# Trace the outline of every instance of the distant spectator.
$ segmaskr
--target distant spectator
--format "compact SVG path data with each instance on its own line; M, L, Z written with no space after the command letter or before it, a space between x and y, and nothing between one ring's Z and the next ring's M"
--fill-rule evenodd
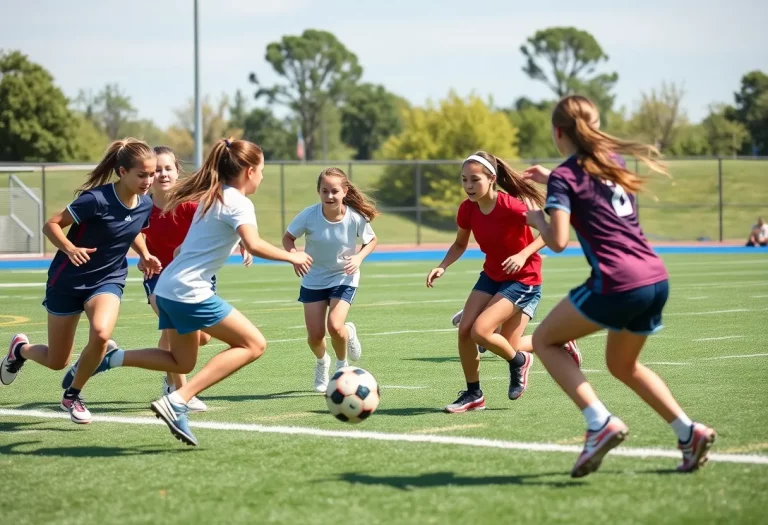
M766 224L762 217L758 217L757 222L752 228L746 246L752 247L759 246L763 247L768 246L768 224Z

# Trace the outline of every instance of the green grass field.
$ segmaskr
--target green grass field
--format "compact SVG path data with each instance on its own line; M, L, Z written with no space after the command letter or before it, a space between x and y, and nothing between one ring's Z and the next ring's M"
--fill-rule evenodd
M640 216L645 231L650 239L661 241L692 241L703 237L715 240L719 239L718 188L718 160L705 159L701 160L669 160L668 165L672 178L654 177L649 184L647 193L640 196ZM283 232L283 224L287 225L297 213L317 200L315 189L316 178L323 166L319 164L305 165L285 165L282 170L285 210L281 212L281 166L272 163L265 168L265 179L258 193L254 197L261 234L271 242L279 242ZM768 215L768 161L740 160L723 159L722 163L723 179L723 231L725 239L745 240L757 215ZM72 200L73 192L84 180L85 171L56 171L48 170L46 174L46 210L49 215L65 206ZM415 243L417 239L416 212L404 212L400 214L385 213L373 224L382 243ZM351 173L355 183L365 190L371 190L384 172L385 165L351 163L343 163L339 166ZM443 231L425 226L421 228L421 243L451 242L456 234L454 230ZM37 173L22 174L20 178L32 187L41 187L41 175ZM0 187L7 187L7 174L0 173ZM434 212L424 210L424 217ZM524 168L524 164L518 163L515 167Z
M84 392L93 415L109 418L84 427L74 425L58 407L61 374L29 363L13 386L0 388L0 467L4 481L3 524L153 523L461 523L763 523L768 502L768 401L765 389L768 361L764 339L768 306L768 252L751 255L668 256L672 293L665 315L666 330L652 338L641 360L663 376L691 416L714 427L720 435L712 451L720 455L694 475L677 475L674 435L664 422L605 370L602 334L582 340L586 373L609 408L631 427L623 454L646 454L646 458L610 454L599 473L576 481L567 476L582 441L583 418L537 362L533 367L529 391L517 402L508 401L506 363L487 354L482 361L482 379L488 411L448 416L440 411L464 385L449 319L461 306L479 271L479 261L458 262L431 291L422 282L433 262L367 264L350 319L356 322L364 348L360 365L377 376L383 395L378 412L359 426L343 425L328 414L323 397L311 392L314 360L306 346L301 306L295 302L299 285L289 266L226 267L219 277L220 293L259 325L270 343L263 358L201 395L211 411L193 416L201 446L193 450L178 443L152 416L147 405L160 394L161 374L122 368L93 378ZM3 272L0 278L0 337L24 330L35 342L46 340L46 315L41 305L45 275L39 272ZM135 271L129 284L114 337L127 349L153 345L157 338L156 323ZM581 257L546 259L544 293L538 320L588 272ZM203 350L201 361L223 348L214 342ZM87 324L83 323L76 342L78 349L86 342ZM558 451L540 450L542 443L572 448Z

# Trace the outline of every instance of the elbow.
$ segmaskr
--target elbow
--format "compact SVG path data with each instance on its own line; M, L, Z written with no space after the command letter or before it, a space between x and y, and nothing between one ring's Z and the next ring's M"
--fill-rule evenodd
M555 239L553 243L547 246L556 253L560 253L564 251L568 244L568 239L566 236L565 238Z

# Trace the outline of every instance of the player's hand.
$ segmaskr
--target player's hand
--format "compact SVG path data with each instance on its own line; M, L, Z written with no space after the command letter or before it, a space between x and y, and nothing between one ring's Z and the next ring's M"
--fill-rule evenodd
M291 252L289 255L289 260L294 266L294 270L297 275L301 277L305 276L309 271L313 262L312 257L305 252L300 252Z
M89 254L96 252L98 250L95 248L86 248L74 247L66 252L65 252L70 260L74 266L79 266L86 263L90 260Z
M159 275L162 270L162 264L158 258L152 255L148 257L140 259L140 263L143 263L144 269L144 275L145 279L148 279L155 275Z
M146 270L146 268L142 259L139 259L138 263L137 264L137 269L144 274Z
M528 258L523 254L519 253L509 257L504 261L502 265L502 269L508 274L514 273L519 271L524 265Z
M248 267L252 265L253 261L253 258L251 254L245 248L241 243L240 248L240 250L244 267Z
M526 221L529 226L540 231L546 224L546 218L544 213L536 203L530 199L524 197L523 201L525 204L528 211L526 213Z
M428 275L426 281L426 285L428 288L432 288L435 280L443 276L445 269L438 267L431 270Z
M345 274L351 275L357 272L359 268L362 263L362 258L357 255L349 256L345 257L345 259L347 262L344 268Z
M522 172L523 178L541 184L546 185L549 177L552 171L540 165L535 165L528 168Z

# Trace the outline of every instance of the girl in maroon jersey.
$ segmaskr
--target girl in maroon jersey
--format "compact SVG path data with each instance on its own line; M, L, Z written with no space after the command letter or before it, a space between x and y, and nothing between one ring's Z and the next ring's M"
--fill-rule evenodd
M457 217L458 230L456 239L439 266L429 272L426 283L429 288L465 252L471 233L487 257L477 283L467 299L459 325L458 341L459 353L467 385L455 402L445 407L446 412L453 413L485 409L484 399L479 380L479 358L476 344L484 347L508 361L510 370L509 398L516 401L527 388L528 373L533 360L531 353L520 348L530 348L530 337L526 338L522 335L529 321L534 315L541 296L541 259L537 252L545 245L541 239L535 240L525 218L527 208L524 201L543 204L543 197L531 184L527 182L504 161L481 150L466 158L462 167L462 184L468 198L460 205ZM505 335L495 332L501 324ZM580 356L574 353L574 358L580 363ZM505 192L496 190L497 183Z
M554 379L582 411L587 423L586 444L571 473L575 477L584 476L598 469L605 454L624 440L628 433L628 427L605 408L580 370L558 351L564 341L581 338L605 328L609 329L606 350L607 367L612 374L632 389L668 423L676 434L683 458L678 471L691 472L704 464L716 435L712 429L690 420L659 376L637 361L648 335L661 329L662 311L668 296L668 275L663 263L653 251L640 228L635 208L634 194L642 188L643 180L638 174L629 171L618 154L629 154L641 160L653 171L667 173L655 159L659 153L655 147L621 140L599 131L599 111L590 100L580 96L568 96L555 107L552 118L554 144L567 160L552 172L538 165L526 170L526 177L547 186L546 210L551 217L548 223L543 212L529 203L528 224L539 230L548 247L557 252L564 250L569 240L569 224L573 226L592 271L590 278L556 306L536 330L533 337L533 347Z

